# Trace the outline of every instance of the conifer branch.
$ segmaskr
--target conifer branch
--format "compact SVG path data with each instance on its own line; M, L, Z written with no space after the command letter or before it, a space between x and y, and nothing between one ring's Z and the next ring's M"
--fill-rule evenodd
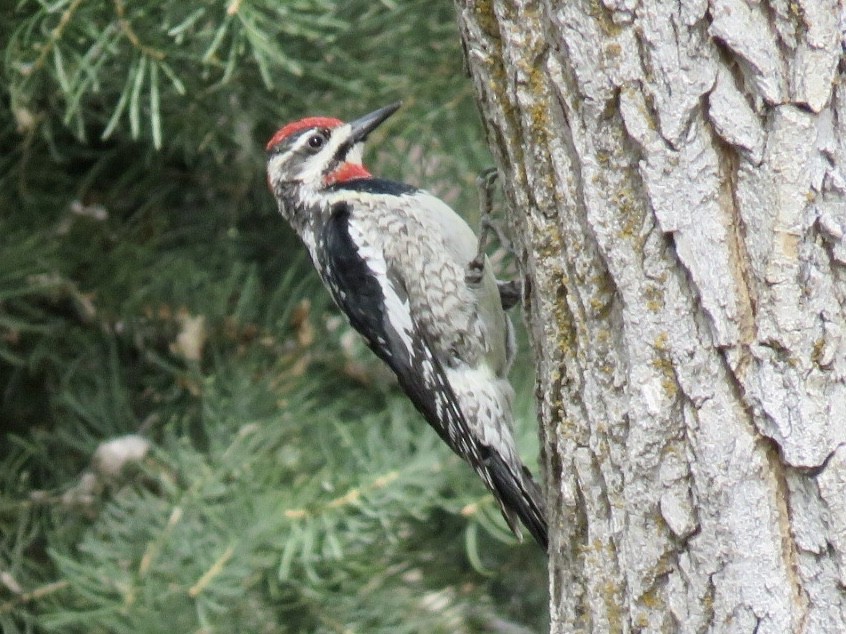
M223 569L234 554L235 550L233 546L229 545L223 553L201 577L197 581L188 591L188 595L192 598L196 598L212 581Z
M545 598L543 566L501 539L504 523L464 465L449 453L408 402L385 380L371 354L339 318L306 262L307 256L278 218L263 180L264 141L280 124L312 113L351 118L400 97L409 104L398 124L406 133L370 156L381 174L437 190L458 208L476 209L473 176L489 163L469 85L461 72L453 7L447 2L228 0L221 4L135 0L60 0L0 4L0 94L10 107L0 109L0 230L0 559L15 580L0 601L0 630L17 631L198 631L212 621L220 631L270 631L281 623L292 631L476 631L499 619L528 620L539 631ZM122 474L90 483L96 449L112 439L140 433L150 442L150 452ZM527 590L519 600L503 601L495 577L483 577L473 567L507 575ZM203 326L188 347L186 315ZM531 386L516 391L530 401Z
M134 47L138 49L142 54L153 58L160 61L165 59L166 56L164 52L143 44L138 36L133 29L131 24L126 15L124 0L113 0L116 13L121 30Z
M0 615L9 613L18 605L40 600L52 594L68 588L71 584L65 580L60 580L55 582L49 583L19 595L12 599L0 604Z
M46 62L47 58L54 50L56 46L61 39L66 28L71 21L73 17L83 0L72 0L71 4L61 15L58 23L50 33L48 41L43 45L40 53L31 67L21 69L21 73L26 76L32 75L40 71Z

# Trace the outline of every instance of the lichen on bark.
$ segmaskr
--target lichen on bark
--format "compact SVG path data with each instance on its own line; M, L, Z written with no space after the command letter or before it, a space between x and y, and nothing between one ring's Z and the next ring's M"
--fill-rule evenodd
M846 557L843 449L846 445L846 173L846 95L836 3L830 0L778 1L711 0L676 3L615 1L455 0L468 63L510 208L509 219L529 289L524 307L537 367L538 411L550 506L552 631L838 631L846 628Z

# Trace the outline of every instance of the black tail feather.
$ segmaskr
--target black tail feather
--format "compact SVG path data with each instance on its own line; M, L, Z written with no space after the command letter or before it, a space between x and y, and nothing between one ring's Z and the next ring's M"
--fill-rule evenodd
M516 524L514 515L521 521L544 551L548 553L548 527L545 512L545 506L540 489L533 479L528 469L521 465L522 471L517 473L497 454L489 452L484 461L492 480L493 487L506 521L514 532L519 535L519 528Z

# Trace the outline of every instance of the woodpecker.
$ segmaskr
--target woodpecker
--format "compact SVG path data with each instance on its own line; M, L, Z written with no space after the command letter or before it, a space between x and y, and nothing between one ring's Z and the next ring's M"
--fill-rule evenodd
M509 528L522 540L518 519L545 551L548 547L547 526L541 491L519 458L512 433L513 390L507 378L515 350L512 325L503 308L497 281L475 233L458 214L434 195L410 185L374 177L362 164L363 145L369 134L401 107L397 102L348 123L330 117L308 117L278 129L266 146L268 183L282 215L300 237L330 295L374 353L393 370L406 394L447 445L473 468L496 499Z

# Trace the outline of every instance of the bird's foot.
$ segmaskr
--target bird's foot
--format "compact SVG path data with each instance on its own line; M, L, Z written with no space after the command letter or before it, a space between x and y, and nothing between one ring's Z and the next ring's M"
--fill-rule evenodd
M480 173L476 180L479 193L480 215L480 227L476 255L467 266L466 279L469 284L479 284L482 280L489 234L492 230L499 238L501 234L499 228L495 227L491 218L493 194L495 185L498 175L496 168L491 167L486 169Z
M503 309L507 311L521 302L523 288L522 284L519 280L501 281L498 280L497 282L501 305Z

